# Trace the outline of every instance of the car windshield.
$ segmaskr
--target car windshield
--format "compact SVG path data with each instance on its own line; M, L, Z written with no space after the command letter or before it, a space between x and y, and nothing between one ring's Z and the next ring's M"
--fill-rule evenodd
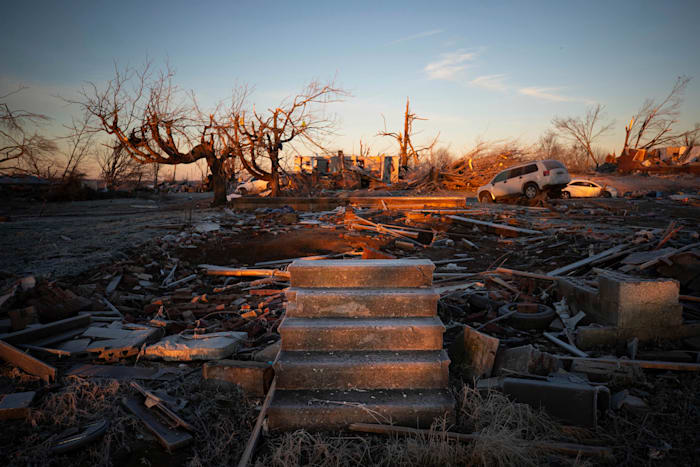
M547 161L543 161L543 162L545 166L548 170L564 168L565 169L564 165L558 161L552 160L545 160Z

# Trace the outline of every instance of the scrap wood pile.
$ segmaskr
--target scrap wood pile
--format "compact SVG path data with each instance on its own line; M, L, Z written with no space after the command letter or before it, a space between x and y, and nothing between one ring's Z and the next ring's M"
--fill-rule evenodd
M552 203L548 208L492 205L448 210L339 209L317 213L301 213L288 209L261 209L252 214L221 210L205 221L169 234L131 253L129 257L76 278L51 281L30 276L8 279L0 292L1 356L13 371L37 377L31 381L3 377L4 391L13 395L0 401L2 417L24 418L51 410L41 380L66 387L76 381L124 380L115 391L126 398L116 416L138 422L168 450L197 446L199 438L187 428L198 424L195 412L205 402L188 392L189 408L176 401L178 383L196 376L206 382L235 383L250 398L264 397L272 382L272 363L280 346L277 329L284 314L289 276L285 268L296 258L292 255L256 262L254 254L239 260L224 255L237 242L277 238L283 244L296 233L328 232L352 245L301 256L310 258L430 258L436 266L432 282L440 294L439 313L448 330L443 340L452 360L452 374L482 389L497 389L516 401L543 407L557 419L608 433L624 419L636 424L661 400L669 412L698 403L694 390L670 403L668 395L698 381L687 375L698 370L700 350L700 241L694 209L671 200L657 201L653 210L628 200L621 202ZM683 436L653 415L628 448L616 448L615 455L634 462L667 457L682 461L685 454L675 452ZM100 421L85 413L80 420L85 442L115 430L101 425L85 427L83 423ZM54 447L61 434L43 424L35 444ZM664 213L679 206L687 210L670 222ZM23 445L3 452L19 459ZM254 417L246 411L246 437ZM242 443L234 446L234 462L243 450ZM657 371L672 372L673 377L657 379ZM153 416L166 419L160 425L149 422ZM563 397L578 404L556 405ZM597 408L613 408L608 417ZM139 389L125 384L139 380ZM202 260L204 251L215 252Z
M499 172L511 166L519 164L525 160L526 154L518 150L508 151L495 154L486 154L479 148L459 159L448 163L442 167L419 168L409 173L406 178L398 185L408 189L412 189L422 193L443 190L457 191L462 190L474 190L487 183Z

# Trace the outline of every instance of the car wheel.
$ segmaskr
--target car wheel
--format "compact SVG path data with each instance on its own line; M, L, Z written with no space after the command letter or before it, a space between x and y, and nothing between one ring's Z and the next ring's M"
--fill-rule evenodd
M562 191L561 193L561 197L564 199L568 199L571 198L571 194L567 191Z
M247 189L243 188L241 188L238 190L241 196L246 196L248 192Z
M494 201L493 200L489 192L482 192L479 197L479 201L482 203L491 203Z
M512 313L507 319L513 327L520 330L539 329L546 329L556 316L555 310L548 306L541 304L537 304L537 311L531 313L518 311L518 303L510 303L500 307L497 314L501 316Z
M534 198L538 195L539 191L539 190L536 184L530 183L525 186L524 191L525 196L529 199L533 199Z
M609 191L603 191L602 196L605 198L611 198L612 195L611 194Z

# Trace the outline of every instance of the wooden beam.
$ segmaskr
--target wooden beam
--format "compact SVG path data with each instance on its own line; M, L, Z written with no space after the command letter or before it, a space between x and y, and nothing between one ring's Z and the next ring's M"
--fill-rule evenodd
M49 383L55 379L57 372L56 368L41 361L6 342L0 341L0 358L20 368L30 374L41 377L45 382Z
M29 343L41 339L61 333L70 329L81 327L86 327L90 324L91 315L82 313L77 316L38 326L34 326L12 333L0 337L0 339L11 344Z
M270 404L276 388L276 376L271 384L264 401L252 432L247 443L244 451L238 463L238 467L247 467L250 462L253 453L258 441L262 427L263 422L268 408Z
M625 244L621 244L603 251L597 254L580 260L565 266L556 269L549 272L548 275L553 276L560 276L601 259L614 255L628 246Z
M520 234L529 235L539 235L543 232L534 230L516 227L473 219L463 217L454 215L447 215L446 217L462 223L473 224L481 227L485 227L497 233L507 236L519 236Z
M483 438L479 433L469 434L465 434L452 432L430 431L432 430L377 424L355 423L348 426L350 431L391 435L408 435L425 436L433 433L439 436L446 436L447 438L466 442L476 441ZM570 443L520 440L521 443L531 444L538 449L562 453L573 456L592 457L612 457L612 449L607 447L576 444Z

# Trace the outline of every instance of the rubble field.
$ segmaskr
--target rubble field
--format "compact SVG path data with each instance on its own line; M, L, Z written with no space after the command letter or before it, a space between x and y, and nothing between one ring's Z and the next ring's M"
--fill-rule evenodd
M460 208L416 207L395 209L342 206L328 211L296 211L288 206L241 211L203 207L209 199L185 194L165 200L115 200L83 205L16 206L2 213L3 254L0 260L0 398L0 462L4 465L224 465L390 465L693 464L700 451L697 439L700 422L700 207L696 196L539 200L536 206L466 203ZM279 431L265 419L278 384L289 384L290 371L277 356L298 313L314 313L314 290L327 285L301 284L302 267L364 263L319 260L363 260L372 265L371 260L404 260L407 268L430 261L433 277L419 278L438 302L395 305L406 313L433 305L444 328L440 345L451 361L446 385L455 407L429 427L399 426L383 417L331 431ZM329 277L343 306L358 311L379 291L344 295L354 278ZM379 270L375 287L391 287L388 270ZM327 384L320 373L316 383Z

